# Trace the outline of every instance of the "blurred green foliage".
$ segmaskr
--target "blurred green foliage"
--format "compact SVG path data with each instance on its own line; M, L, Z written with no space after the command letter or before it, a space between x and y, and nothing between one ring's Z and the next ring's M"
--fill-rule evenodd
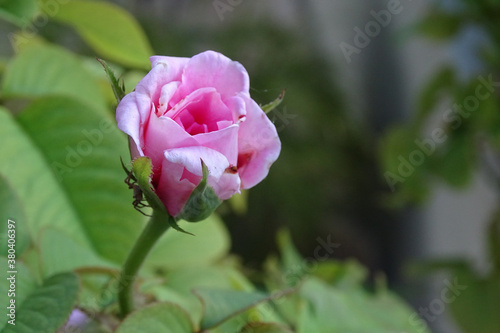
M449 65L444 65L433 77L422 91L413 118L403 125L396 126L387 133L381 145L380 154L381 167L384 171L386 180L395 191L386 199L388 204L399 207L405 204L421 202L427 198L428 189L433 180L442 181L453 187L462 188L468 185L480 161L500 147L500 111L500 96L498 92L498 74L500 70L500 36L498 32L498 16L500 5L497 1L470 1L464 0L459 2L454 10L446 9L436 5L422 22L417 25L416 31L435 41L449 41L458 36L467 29L474 28L487 42L479 44L473 52L482 63L482 70L474 75L464 79L460 69ZM485 167L494 168L491 163L483 163ZM409 164L407 173L402 164ZM443 113L443 104L447 106Z
M448 65L443 66L423 89L414 116L406 124L395 126L386 134L380 149L380 160L385 179L394 192L387 197L386 203L394 207L422 203L427 199L431 188L436 182L442 182L454 188L463 188L467 186L478 169L486 170L494 187L498 189L500 173L499 165L500 133L500 99L498 78L500 73L500 0L461 0L451 9L436 5L417 27L417 31L432 40L439 42L449 42L459 37L468 29L474 29L485 42L481 43L472 51L481 64L481 71L464 79L460 68ZM499 213L495 212L491 220L487 239L491 264L491 268L482 274L475 271L472 264L462 260L445 260L417 265L421 273L433 273L438 270L445 270L467 289L449 305L451 314L464 333L491 333L499 331L500 325L498 314L500 289L499 260L500 233L499 224ZM443 104L448 106L443 113Z

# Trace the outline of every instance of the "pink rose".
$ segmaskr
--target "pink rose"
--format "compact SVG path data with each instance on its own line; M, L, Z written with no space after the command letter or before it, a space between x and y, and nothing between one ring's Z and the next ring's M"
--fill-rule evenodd
M278 157L281 145L275 127L256 102L251 99L249 92L249 76L242 65L214 51L207 51L190 58L151 56L152 69L136 86L135 91L125 96L118 105L116 116L119 128L129 135L132 158L147 156L151 159L153 167L152 185L171 216L176 217L182 210L192 192L202 179L202 159L209 171L207 182L220 200L225 200L241 190L251 188L265 178L271 165Z

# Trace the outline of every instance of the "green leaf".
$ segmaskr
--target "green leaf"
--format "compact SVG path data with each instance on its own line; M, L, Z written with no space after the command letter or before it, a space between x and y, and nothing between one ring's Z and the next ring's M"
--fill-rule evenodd
M228 290L251 291L256 290L251 284L236 267L228 267L227 264L220 264L208 266L203 265L178 268L171 271L163 272L165 280L165 284L154 286L145 286L145 292L153 294L159 301L173 301L189 311L192 319L196 323L201 321L203 314L202 305L199 300L192 292L193 289L198 288L223 289ZM160 267L155 271L156 275L162 272Z
M8 240L12 238L15 245L15 254L18 259L24 251L30 244L30 237L26 221L26 215L19 197L17 193L7 179L0 174L0 251L0 255L7 256L8 246ZM9 223L12 226L9 230Z
M86 42L99 54L103 57L127 66L146 69L150 69L149 57L154 54L143 31L133 16L120 7L111 3L98 1L85 1L73 0L60 7L53 19L64 23L74 27Z
M219 325L230 318L239 314L261 303L277 298L282 297L285 293L289 293L290 291L270 295L259 292L244 292L231 290L200 288L193 291L193 292L199 299L203 305L204 313L201 323L201 329L207 329Z
M230 243L229 235L223 222L217 216L213 215L201 223L183 223L182 228L196 237L188 237L184 234L175 232L166 233L157 243L150 253L146 262L146 266L168 269L175 269L181 267L193 267L210 264L223 257L229 251Z
M299 303L296 318L297 322L296 327L296 333L317 332L321 332L322 330L320 321L316 317L311 304L303 299Z
M0 173L8 176L12 185L17 191L25 210L32 239L36 240L42 229L51 226L63 231L73 240L86 247L90 246L100 255L119 264L123 261L142 226L140 222L143 218L133 210L130 193L123 182L123 176L118 157L127 155L126 139L112 124L111 116L98 114L85 105L72 99L55 97L36 101L20 114L16 122L7 112L0 112L0 135L11 144L0 146Z
M45 227L50 225L67 230L79 242L85 244L86 240L76 214L61 185L58 181L44 155L40 150L7 110L0 108L0 136L2 140L10 140L10 145L0 145L0 173L6 175L12 187L16 189L19 198L23 205L31 238L35 240L40 231Z
M134 312L128 316L126 318L116 331L116 333L131 333L144 332L167 333L190 333L194 332L192 323L190 318L186 311L174 304L170 303L159 303L144 307Z
M267 114L278 106L280 105L284 98L286 90L283 90L277 98L269 103L262 106L261 107L262 110Z
M31 20L36 13L38 9L36 0L0 0L0 17L6 19L12 23L17 25L22 28L28 26Z
M298 283L305 275L307 262L301 256L295 247L292 240L289 230L283 229L277 233L277 241L280 252L282 259L283 267L283 271L286 272L285 278L286 278L288 285L294 285Z
M83 246L76 242L63 232L52 228L44 229L38 240L39 247L41 255L40 258L44 275L49 276L58 273L72 270L83 267L93 267L118 268L118 266L107 261L98 256L91 248ZM52 259L57 257L57 260Z
M352 259L350 260L345 260L341 262L337 261L328 261L318 262L316 268L312 273L317 277L321 278L322 280L342 289L357 288L364 283L368 276L368 270L358 262Z
M291 330L284 326L272 323L267 323L253 322L255 323L250 323L241 329L240 333L293 333Z
M221 203L221 201L217 196L212 188L208 185L207 181L209 172L208 168L201 159L203 178L190 195L190 196L179 215L177 219L182 219L189 222L198 222L208 218Z
M412 315L411 309L395 296L386 291L381 291L372 295L362 289L362 285L356 289L342 290L332 287L317 279L311 278L306 281L300 290L300 294L309 301L311 307L303 306L301 310L309 313L299 315L299 320L308 320L308 324L298 322L298 326L310 329L312 325L316 326L314 333L346 333L365 332L378 333L397 332L416 333L429 332L425 327L413 324L409 319ZM306 333L311 332L306 330L299 330L298 333Z
M24 301L16 311L15 325L7 324L1 333L30 333L34 332L45 333L53 333L66 322L76 302L79 286L78 279L74 273L63 273L53 276L45 280L42 286L35 289Z
M58 95L71 97L89 105L97 110L101 110L106 106L104 98L99 89L97 82L87 70L83 67L82 63L76 56L61 48L53 46L48 46L38 45L26 49L19 53L8 65L2 83L2 93L4 98L30 98L51 95Z

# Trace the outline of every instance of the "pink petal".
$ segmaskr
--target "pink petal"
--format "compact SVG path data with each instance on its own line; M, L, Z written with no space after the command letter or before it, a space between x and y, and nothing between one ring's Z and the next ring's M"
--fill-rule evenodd
M240 178L237 173L225 172L220 178L217 182L214 182L210 185L214 191L221 200L226 200L232 197L235 193L239 193L241 184Z
M212 51L206 51L191 58L184 69L182 77L182 83L174 97L176 101L198 89L206 87L214 87L221 95L223 100L233 96L238 93L242 93L249 97L249 79L248 74L243 66L239 63L231 60L222 54Z
M247 117L240 125L238 145L239 143L238 172L241 178L242 188L247 189L253 187L267 176L270 166L277 160L281 148L281 144L275 127L263 111L252 99L248 98L246 101Z
M143 128L142 124L149 118L149 113L144 111L146 109L145 105L139 105L137 102L136 93L132 92L125 96L120 102L116 110L116 119L118 128L130 136L132 140L131 143L131 148L133 143L136 145L135 150L141 155L143 155L141 138L143 134ZM146 103L150 106L152 104ZM139 109L143 110L141 113Z
M183 99L177 102L171 106L173 107L164 115L174 119L183 109L187 108L188 105L200 102L202 98L205 94L215 93L217 91L213 88L208 87L206 88L199 89L182 98ZM173 103L172 98L170 103Z
M219 198L226 199L239 190L239 178L234 175L227 176L226 171L230 164L223 155L216 151L206 147L196 146L198 147L185 147L166 150L164 154L165 158L162 165L162 170L160 180L157 189L157 194L166 206L169 213L173 216L178 215L187 201L193 189L198 185L202 178L202 172L201 159L205 163L209 171L208 181L208 185L212 187Z
M166 160L172 163L181 164L186 168L186 170L201 178L203 174L202 169L201 160L203 160L207 167L209 172L209 178L220 178L227 168L229 167L229 163L225 157L225 156L214 150L206 147L198 146L186 147L170 149L166 150L164 153Z
M190 58L180 57L158 56L152 56L149 58L153 68L161 64L166 65L169 71L170 75L170 81L181 81L182 73Z
M169 162L170 161L164 161L162 166L161 175L156 189L156 193L165 206L169 214L174 217L179 214L189 198L190 195L196 186L189 179L182 177L185 169L183 165Z
M171 99L178 87L180 83L181 82L175 81L174 81L164 85L161 89L161 91L159 99L159 108L157 114L159 115L163 115L168 110L170 105L169 104Z
M152 159L153 171L155 180L159 173L163 159L164 151L168 149L198 145L198 142L173 120L167 117L158 117L154 112L150 118L144 138L144 154Z
M225 156L231 166L236 166L237 162L238 152L238 134L239 126L234 124L221 130L216 131L207 133L201 133L193 136L199 144L201 146L207 147L219 152L220 153Z
M203 132L209 131L209 132L218 130L221 121L232 121L232 114L228 107L222 102L220 94L212 88L203 88L195 91L186 97L166 113L165 116L170 117L183 127L191 134L194 135ZM199 127L192 127L193 123L201 125L206 125L206 130L195 130Z
M232 112L233 114L233 119L234 123L238 123L245 119L246 114L245 97L240 96L240 94L237 95L229 98L225 100L225 103Z
M171 82L176 81L175 79L178 78L178 69L174 68L164 63L160 62L155 66L151 70L137 85L135 89L137 96L144 100L148 100L158 107L160 97L163 86Z

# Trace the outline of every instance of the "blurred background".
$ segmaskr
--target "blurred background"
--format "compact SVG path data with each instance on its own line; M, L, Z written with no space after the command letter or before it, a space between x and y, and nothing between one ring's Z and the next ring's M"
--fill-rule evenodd
M467 125L473 117L463 117L464 125L449 134L450 139L422 162L411 162L415 170L408 176L402 176L400 155L406 160L418 146L413 142L427 138L444 121L440 118L457 101L463 100L478 83L478 75L495 77L496 62L488 62L481 52L496 40L488 31L500 17L498 1L436 0L367 1L235 0L112 0L135 16L141 22L156 54L188 57L208 49L216 50L243 64L251 76L251 95L258 103L266 104L286 89L286 96L282 104L270 114L282 140L282 154L265 181L241 197L223 205L219 210L232 235L232 251L239 255L248 267L259 269L269 253L276 250L275 232L284 227L289 228L295 243L305 257L312 257L318 244L335 243L331 258L355 258L368 267L374 276L383 271L391 285L417 308L430 305L443 289L446 275L427 275L427 279L413 279L412 263L427 260L458 258L469 261L479 274L487 274L491 267L487 243L488 229L497 205L495 137L496 103L487 104L493 114L474 127ZM41 30L45 38L87 55L94 54L76 34L51 22ZM447 314L439 311L428 323L436 332L461 332ZM6 34L12 27L2 22L1 52L4 57L12 53ZM497 54L498 43L490 53Z

